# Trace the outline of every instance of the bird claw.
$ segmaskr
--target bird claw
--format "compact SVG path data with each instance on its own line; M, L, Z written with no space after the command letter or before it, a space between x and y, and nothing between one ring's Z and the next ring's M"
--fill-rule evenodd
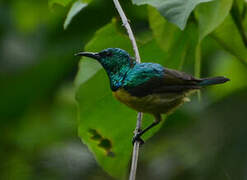
M132 140L132 142L133 146L135 142L139 142L141 146L142 145L144 144L144 140L142 140L140 131L138 134L137 132L136 136L135 134Z

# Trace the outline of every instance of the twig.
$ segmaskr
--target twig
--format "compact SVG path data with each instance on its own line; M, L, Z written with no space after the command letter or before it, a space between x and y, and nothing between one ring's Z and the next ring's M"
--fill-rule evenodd
M128 22L128 20L118 0L113 0L113 1L118 12L120 16L123 23L123 25L126 29L129 37L131 41L135 54L135 55L136 60L139 64L141 61L137 45L136 41L130 26ZM129 180L135 180L137 168L138 156L139 152L140 142L136 141L135 141L133 149L132 157L132 161L130 173ZM134 134L136 135L139 131L141 128L142 118L142 114L143 113L139 112L137 118L136 128Z
M122 20L123 24L123 25L126 29L130 39L132 43L133 48L135 53L136 60L139 64L141 62L139 52L137 46L136 41L130 26L128 22L127 18L118 0L113 0L114 3L116 8L117 9L120 16Z
M129 180L135 180L137 168L138 156L139 154L140 142L136 141L134 144L132 158L131 169L130 171ZM142 116L143 114L140 112L139 111L137 118L137 122L135 132L135 136L138 133L141 128Z

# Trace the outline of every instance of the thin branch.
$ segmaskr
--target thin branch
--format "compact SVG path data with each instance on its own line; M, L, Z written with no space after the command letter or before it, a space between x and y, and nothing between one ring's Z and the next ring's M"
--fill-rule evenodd
M135 53L135 57L137 62L140 63L141 61L137 45L134 35L130 26L128 22L128 20L118 0L113 0L113 1L118 12L120 16L124 26L126 28L128 35L130 39ZM132 157L132 161L130 173L129 180L135 180L136 175L138 158L139 152L140 142L136 141L135 141L133 149ZM137 118L136 128L134 134L137 135L141 128L142 118L142 114L143 113L139 112Z
M126 29L130 39L132 43L133 48L135 53L136 60L139 64L141 62L139 52L137 46L136 41L130 26L128 22L128 20L118 0L113 0L114 3L116 8L117 9L123 23L123 25Z
M140 146L140 142L136 141L134 144L132 158L131 168L129 178L129 180L135 180L136 176L137 166L139 151ZM141 125L143 113L139 112L137 117L137 121L136 128L134 134L135 132L135 136L138 133L141 128Z

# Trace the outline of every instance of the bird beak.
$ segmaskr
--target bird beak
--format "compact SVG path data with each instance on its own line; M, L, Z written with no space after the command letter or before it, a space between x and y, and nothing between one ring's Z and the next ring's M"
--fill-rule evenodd
M74 55L77 56L84 56L92 58L98 60L100 59L100 55L98 53L86 52L80 52Z

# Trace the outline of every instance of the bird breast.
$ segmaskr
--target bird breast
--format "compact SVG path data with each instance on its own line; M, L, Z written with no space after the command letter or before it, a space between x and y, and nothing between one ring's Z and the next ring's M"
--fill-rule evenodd
M138 111L146 113L155 114L165 113L169 113L175 109L177 107L185 102L187 98L186 98L185 94L168 93L156 94L151 94L143 97L139 97L133 96L124 89L122 88L121 88L114 92L113 93L113 94L117 100Z

